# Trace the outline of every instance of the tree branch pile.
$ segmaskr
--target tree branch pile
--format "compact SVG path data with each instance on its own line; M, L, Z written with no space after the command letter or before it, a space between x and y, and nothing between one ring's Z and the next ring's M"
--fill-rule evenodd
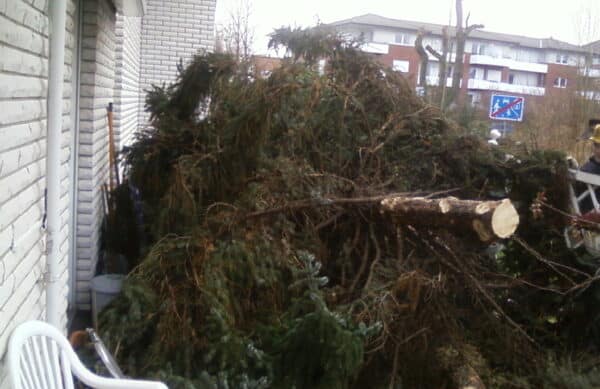
M596 327L578 311L586 293L594 294L593 272L575 253L565 250L560 229L565 219L550 212L536 220L528 210L542 190L549 206L566 209L566 165L560 153L511 149L512 158L480 139L466 135L436 108L421 101L400 74L384 68L350 42L321 29L302 30L280 29L273 36L272 44L286 49L290 56L269 78L257 79L229 56L218 54L199 55L181 74L174 86L153 89L147 101L153 122L126 154L132 183L139 189L143 202L146 242L140 264L129 276L121 296L101 315L101 331L129 375L161 377L173 388L414 388L503 387L502 382L523 382L532 387L544 387L544 368L550 352L578 346L577 335ZM321 58L328 60L324 70L318 66Z

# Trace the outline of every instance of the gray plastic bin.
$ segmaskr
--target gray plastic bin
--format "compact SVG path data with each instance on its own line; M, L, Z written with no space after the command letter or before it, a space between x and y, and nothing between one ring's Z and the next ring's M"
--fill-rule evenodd
M98 329L98 322L97 317L99 312L108 304L120 293L125 276L120 274L108 274L94 277L90 282L92 306L92 314L94 327Z

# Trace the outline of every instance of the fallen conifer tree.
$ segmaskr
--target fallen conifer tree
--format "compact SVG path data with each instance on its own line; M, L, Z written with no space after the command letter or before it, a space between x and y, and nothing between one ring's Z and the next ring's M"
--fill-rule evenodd
M288 49L289 57L267 79L254 74L251 68L222 53L201 55L183 69L176 84L149 92L147 103L152 123L126 154L132 183L140 189L148 244L139 264L129 276L122 294L101 316L102 334L130 375L165 378L172 388L413 388L505 387L538 388L551 381L594 382L588 370L545 369L562 358L565 343L575 351L586 349L581 334L595 332L594 311L581 312L581 306L593 307L594 270L583 262L582 256L564 248L561 233L565 216L549 209L565 210L567 191L566 163L561 153L512 148L513 159L462 129L415 95L404 78L358 50L356 45L320 29L300 30L281 29L273 35L272 45ZM535 219L528 210L542 191L548 208L543 219ZM319 72L318 59L328 60L323 72Z

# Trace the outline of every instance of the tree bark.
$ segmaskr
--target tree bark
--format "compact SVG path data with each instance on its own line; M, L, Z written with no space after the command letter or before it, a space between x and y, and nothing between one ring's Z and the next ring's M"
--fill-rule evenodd
M482 242L489 242L495 239L509 237L515 232L519 222L519 215L509 199L498 201L484 201L462 200L452 197L448 197L440 199L428 199L420 197L405 197L395 196L382 200L381 207L383 212L391 214L399 224L405 224L445 228L450 229L466 229L474 231Z
M467 16L466 27L463 27L463 17L462 0L456 0L457 27L456 32L456 54L452 82L451 97L448 103L456 101L460 93L461 83L464 71L464 59L466 40L468 36L473 30L483 28L483 25L479 24L468 26L468 18Z
M427 96L427 81L426 79L429 60L428 54L423 46L423 39L427 32L423 30L420 30L415 41L415 48L420 58L420 63L419 86L423 87L424 96Z
M466 365L461 367L453 373L453 378L455 382L459 389L486 389L485 385L481 379L476 371L469 365Z
M438 52L429 45L425 48L438 60L438 96L437 100L439 104L440 109L445 110L445 106L447 75L447 63L449 48L449 42L448 29L445 27L443 27L442 32L442 53Z

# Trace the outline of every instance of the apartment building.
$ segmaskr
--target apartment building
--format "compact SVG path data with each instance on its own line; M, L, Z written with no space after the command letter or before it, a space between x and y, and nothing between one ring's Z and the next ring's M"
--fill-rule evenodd
M491 94L505 94L523 97L527 101L541 103L550 96L563 96L578 91L578 82L582 74L593 77L600 77L600 62L600 56L596 54L600 48L600 41L583 46L574 45L551 38L541 39L479 30L475 30L469 36L466 42L463 79L461 81L461 98L484 108L489 107ZM442 48L443 25L392 19L372 14L368 14L330 24L339 31L364 41L363 50L377 56L381 62L404 74L416 89L420 82L419 78L421 63L420 58L414 46L417 33L421 30L426 32L423 42L424 46L429 45L440 53ZM430 54L425 80L427 85L438 85L439 60ZM446 84L451 85L452 66L455 56L452 50L454 45L451 40ZM455 35L455 29L447 26L450 39Z

